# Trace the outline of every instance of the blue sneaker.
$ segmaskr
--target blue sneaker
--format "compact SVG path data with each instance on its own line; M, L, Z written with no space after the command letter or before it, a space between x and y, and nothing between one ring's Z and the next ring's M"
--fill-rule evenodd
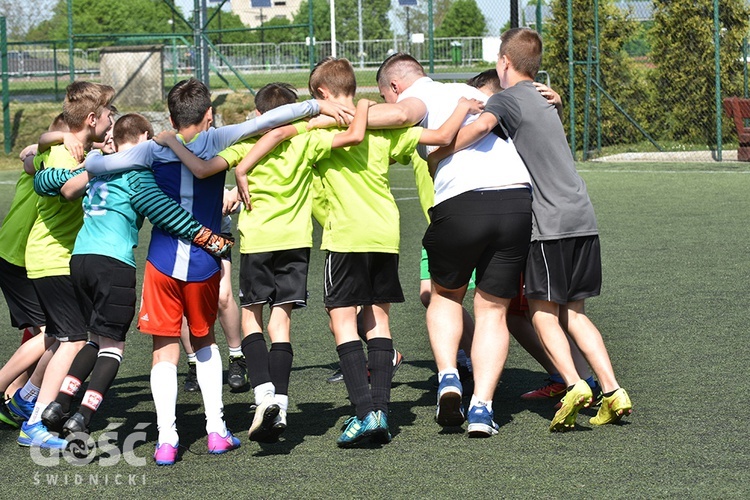
M338 447L350 447L355 445L374 434L379 432L379 419L374 412L369 412L366 416L364 420L360 420L355 416L350 417L345 423L345 430L337 440Z
M436 420L439 425L446 427L450 427L461 426L465 419L462 404L462 385L459 378L456 374L446 374L440 382L438 389L438 398Z
M12 397L7 401L7 408L17 421L22 422L28 421L32 414L34 408L35 402L30 402L23 400L20 396L20 389L18 389Z
M41 421L29 426L26 421L22 424L20 433L17 442L20 446L28 447L32 446L47 449L57 449L64 450L67 446L67 441L57 437L50 433Z
M374 430L371 436L371 441L382 444L386 444L390 442L392 438L389 429L386 413L381 410L375 411L375 417L377 420L377 426Z
M468 424L467 430L469 437L489 437L498 433L499 426L493 419L494 414L492 409L483 404L479 404L471 407L468 412L467 418Z

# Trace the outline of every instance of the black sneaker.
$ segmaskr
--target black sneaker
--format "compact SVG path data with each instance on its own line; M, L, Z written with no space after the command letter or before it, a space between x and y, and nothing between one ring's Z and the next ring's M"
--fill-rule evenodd
M239 355L241 356L229 356L228 374L227 381L231 389L238 390L246 386L248 382L245 356Z
M15 429L19 428L21 424L17 422L13 415L11 414L7 408L7 402L3 402L5 403L0 403L0 422L1 422Z
M187 392L196 392L200 390L200 388L197 379L196 363L192 363L188 362L188 370L185 381L184 386L184 390Z
M80 433L89 434L89 430L85 424L85 420L84 416L80 413L75 413L66 421L62 428L62 435L65 437L69 436L73 434Z
M60 433L64 425L70 416L70 412L63 412L61 404L56 401L51 401L42 413L42 421L47 429L51 432Z
M343 373L340 368L337 369L325 380L329 383L337 383L342 382L344 381L344 377Z

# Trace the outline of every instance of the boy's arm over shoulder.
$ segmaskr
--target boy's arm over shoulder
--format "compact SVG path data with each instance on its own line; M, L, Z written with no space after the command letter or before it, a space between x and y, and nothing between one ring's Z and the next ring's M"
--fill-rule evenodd
M86 159L85 164L86 170L93 176L116 173L129 170L146 169L150 169L153 161L153 148L158 146L156 143L150 140L141 143L125 151L116 153L109 155L93 154L89 154Z
M360 99L357 105L355 116L352 122L346 130L334 136L331 147L338 148L357 145L361 143L364 139L367 127L368 115L368 111L376 102L365 99Z
M494 130L496 134L502 138L514 137L522 120L522 112L517 99L509 91L505 91L492 95L487 101L484 112L493 116L497 123L497 129Z
M228 253L234 242L219 235L215 235L194 218L190 213L185 210L174 200L160 190L151 171L144 170L127 173L132 193L131 201L135 210L140 214L149 218L152 224L176 236L191 241L212 255L220 257Z
M225 159L220 156L216 156L208 160L204 160L197 156L178 140L174 131L162 131L153 139L158 145L169 148L176 154L179 159L191 172L195 177L200 179L209 177L217 173L227 170L228 164Z
M382 103L378 104L371 109L368 114L368 127L375 129L401 128L414 125L419 123L423 120L427 113L427 108L421 100L411 97L403 100L397 103Z
M73 170L50 168L46 168L38 171L34 177L34 190L38 195L51 197L61 195L61 191L68 181L82 174L86 174L85 169L81 168ZM84 176L86 180L83 184L85 190L85 185L88 180L88 176Z

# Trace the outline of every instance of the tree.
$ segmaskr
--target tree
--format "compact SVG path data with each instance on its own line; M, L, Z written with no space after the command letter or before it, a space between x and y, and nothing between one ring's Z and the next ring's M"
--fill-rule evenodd
M420 1L417 6L409 7L409 33L422 33L427 35L428 31L428 6L426 1ZM433 0L433 28L440 25L445 17L453 0ZM396 15L405 31L407 26L407 18L406 11L407 7L398 7Z
M171 32L171 10L162 0L133 0L113 2L104 2L97 0L76 0L72 2L73 20L73 33L78 34L101 34L106 35L128 33L139 34ZM41 23L29 32L27 40L35 40L66 39L68 34L67 0L60 0L53 9L51 18ZM102 41L96 41L95 45L101 45ZM186 28L179 30L184 32Z
M636 26L616 5L615 0L599 0L599 20L600 40L599 55L600 83L605 90L614 97L618 104L639 122L648 122L644 105L648 100L648 86L623 47L631 38ZM553 20L546 20L544 27L544 48L542 68L549 73L553 87L561 96L566 107L570 106L568 62L567 0L556 0L551 4ZM589 42L595 43L594 28L595 17L593 0L573 0L573 61L586 61ZM604 144L617 142L642 140L639 133L610 102L602 97L601 118L600 125ZM575 65L574 90L574 100L576 112L576 145L583 146L584 113L586 98L586 65ZM592 85L589 103L593 111L595 93Z
M392 37L388 13L390 6L390 0L362 0L362 13L363 39L386 39ZM357 0L337 0L335 4L336 10L336 34L337 40L358 40L358 21ZM316 40L330 40L330 3L322 0L314 0L313 5L313 26ZM307 0L303 0L297 13L294 17L294 24L307 24L309 19L309 5ZM306 31L302 36L309 36Z
M435 30L435 37L471 37L484 36L487 31L486 21L482 12L479 8L475 0L455 0L450 5L445 17Z
M28 31L43 21L50 16L49 11L54 6L55 0L0 0L0 17L6 17L6 26L8 39L16 41L21 40L25 37Z
M241 21L239 16L231 12L223 11L219 14L215 15L217 8L208 8L206 18L211 20L208 25L207 29L211 30L248 29ZM239 31L227 33L212 33L208 35L210 41L214 44L222 43L226 44L249 43L248 36L250 31ZM189 21L193 22L192 15Z
M669 138L678 138L682 141L688 140L703 141L712 146L716 142L715 109L715 70L713 22L713 0L696 0L689 2L677 2L656 0L652 36L652 60L655 65L653 81L661 101L668 103L663 109L661 124ZM747 35L750 10L743 0L721 0L719 11L719 19L721 27L720 54L722 94L727 95L742 95L743 66L742 55L742 39Z

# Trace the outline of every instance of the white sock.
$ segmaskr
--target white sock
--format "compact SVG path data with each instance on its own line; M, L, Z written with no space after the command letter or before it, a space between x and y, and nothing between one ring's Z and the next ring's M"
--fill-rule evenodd
M279 394L275 394L275 401L276 403L282 411L287 412L288 408L289 399L288 395Z
M254 392L255 400L255 405L260 405L266 395L275 396L275 387L272 382L268 382L259 385L253 388Z
M442 382L443 378L447 375L453 374L457 377L459 376L457 368L449 368L447 369L439 372L438 375L438 383Z
M19 395L24 401L31 402L35 402L39 394L40 388L35 385L29 380L21 389Z
M189 364L195 364L196 362L196 354L194 353L191 353L187 354L187 359Z
M229 347L228 346L229 356L232 357L242 357L243 353L241 347L235 347L237 348Z
M206 433L216 432L222 436L226 436L226 427L223 418L222 386L223 382L222 365L219 349L216 343L199 349L195 354L197 359L196 368L197 378L203 400L206 419Z
M176 447L179 441L179 438L176 427L176 403L178 390L177 375L177 366L168 362L159 362L151 368L150 384L156 410L158 437L158 443L161 444L167 443Z
M41 421L41 417L42 413L46 408L49 403L41 403L37 401L34 406L32 414L27 423L29 426Z
M475 395L473 393L470 402L469 408L476 406L485 406L491 410L492 410L492 400L484 401L482 401Z

